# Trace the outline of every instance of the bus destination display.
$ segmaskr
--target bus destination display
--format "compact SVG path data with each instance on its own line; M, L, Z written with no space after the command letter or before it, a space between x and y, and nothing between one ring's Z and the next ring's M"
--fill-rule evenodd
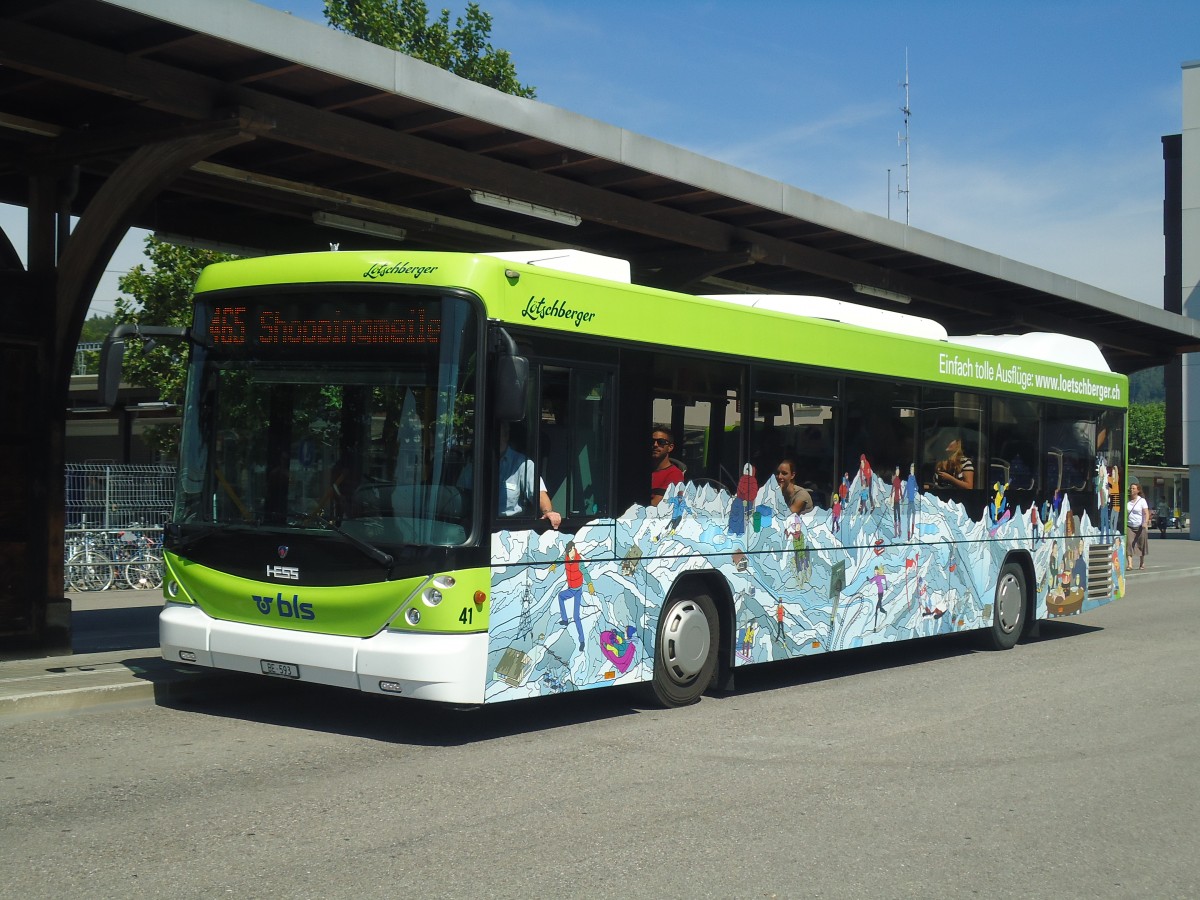
M209 323L209 332L213 345L229 348L254 346L367 347L437 344L440 338L441 319L428 314L424 307L407 306L384 315L360 315L337 309L318 315L305 315L279 309L226 305L214 307Z

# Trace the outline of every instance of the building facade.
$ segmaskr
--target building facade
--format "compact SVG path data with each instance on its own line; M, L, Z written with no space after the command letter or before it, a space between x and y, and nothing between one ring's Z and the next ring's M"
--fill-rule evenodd
M1200 319L1200 59L1183 64L1182 70L1182 129L1180 153L1180 219L1181 231L1180 250L1181 312L1189 318ZM1190 353L1183 356L1183 394L1182 398L1183 460L1189 471L1190 509L1197 509L1200 502L1200 353ZM1200 540L1200 524L1193 520L1191 526L1191 538Z

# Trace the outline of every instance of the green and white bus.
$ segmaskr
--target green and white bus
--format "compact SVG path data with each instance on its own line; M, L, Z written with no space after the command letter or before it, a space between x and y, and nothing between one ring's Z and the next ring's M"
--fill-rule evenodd
M708 688L728 689L742 666L950 632L974 631L995 648L1010 648L1043 618L1075 614L1122 595L1123 579L1119 476L1125 463L1126 382L1088 341L1052 335L950 337L935 322L816 297L690 296L631 284L624 262L566 250L491 254L386 251L313 253L233 261L208 267L197 282L176 505L166 533L162 652L172 661L465 705L643 682L665 706L692 703ZM677 472L651 495L652 464ZM124 350L114 335L105 367Z

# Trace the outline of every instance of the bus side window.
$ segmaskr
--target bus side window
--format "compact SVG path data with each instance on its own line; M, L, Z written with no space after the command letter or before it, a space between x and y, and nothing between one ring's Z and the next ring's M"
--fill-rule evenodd
M987 474L989 484L1009 485L1009 491L1032 491L1037 487L1038 449L1036 424L1041 416L1039 402L1019 398L993 397L991 401L991 455Z
M652 424L670 429L676 446L671 456L680 463L687 482L735 492L741 473L740 401L743 372L741 367L714 361L696 362L680 357L659 354L655 356L652 395ZM640 502L649 500L650 456L647 449L645 495ZM648 445L650 436L648 431L644 438Z
M915 386L849 377L846 382L845 433L840 481L844 481L848 493L856 478L861 481L865 473L872 472L875 498L890 496L898 475L902 482L906 480L911 469L925 457L916 448L917 424L917 390Z
M751 436L751 459L762 483L776 476L780 464L789 460L795 484L807 491L816 507L827 508L835 486L835 406L817 401L774 397L760 393L753 400L753 430Z
M983 397L969 392L926 387L921 393L922 405L921 477L927 489L943 491L984 490L992 487L988 449L983 428Z
M780 482L781 490L787 492L792 484L806 491L815 507L828 508L840 482L840 474L837 470L837 431L842 416L839 401L840 383L837 378L806 370L777 368L765 363L755 366L752 373L752 397L750 427L750 459L759 473L761 482L780 478L780 468L786 471Z
M611 370L598 366L564 366L547 364L542 366L540 404L536 420L538 432L538 469L554 509L565 517L589 517L608 514L612 507L612 487L613 379Z
M1082 415L1076 408L1061 405L1047 404L1043 429L1045 437L1045 481L1048 490L1052 492L1056 489L1066 492L1086 492L1091 490L1096 462L1096 447L1097 427L1095 421Z

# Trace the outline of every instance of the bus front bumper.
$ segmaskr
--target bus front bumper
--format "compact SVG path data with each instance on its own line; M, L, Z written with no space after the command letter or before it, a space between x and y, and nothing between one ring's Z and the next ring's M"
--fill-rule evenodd
M487 634L419 634L385 631L366 639L286 630L214 619L194 605L167 603L158 620L163 659L241 672L289 677L304 681L360 690L456 704L483 704L488 640Z

